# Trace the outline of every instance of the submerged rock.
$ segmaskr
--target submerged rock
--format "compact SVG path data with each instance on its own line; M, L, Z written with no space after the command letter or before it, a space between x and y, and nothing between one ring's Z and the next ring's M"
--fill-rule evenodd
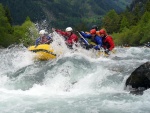
M149 88L150 88L150 62L147 62L143 64L133 71L126 81L125 86L126 84L126 89L127 89L131 92L129 93L136 94L143 94L143 91Z

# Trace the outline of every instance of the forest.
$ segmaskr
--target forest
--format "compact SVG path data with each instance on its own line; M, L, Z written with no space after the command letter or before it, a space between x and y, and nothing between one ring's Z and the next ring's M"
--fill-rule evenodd
M93 18L84 18L87 16L82 17L84 15L80 11L81 17L75 14L71 14L77 16L75 18L67 16L67 19L71 18L70 19L72 24L74 19L75 22L79 20L79 24L73 25L74 30L82 31L87 31L89 30L89 26L87 26L86 22L99 25L99 29L103 28L106 29L108 34L113 36L116 46L124 45L127 44L131 46L140 46L149 41L150 41L150 31L149 33L150 25L150 1L148 0L133 0L133 1L130 6L125 9L125 10L126 11L118 12L114 9L111 10L106 13L104 11L104 15L100 18L101 21L96 22L98 21L93 22L93 19L96 18L95 21L97 18L93 16L91 17ZM33 45L35 40L38 36L38 31L37 27L33 21L30 17L30 15L26 17L26 19L22 23L17 25L13 23L13 18L12 20L10 9L2 4L0 4L0 46L3 47L7 47L12 44L24 44L24 46L26 46ZM67 25L64 23L66 22L62 23L58 20L54 20L59 24L63 24ZM57 0L52 0L54 1L59 3L61 1ZM76 18L82 18L82 19L82 21L77 19ZM32 0L37 3L38 0ZM97 11L97 16L99 19L98 13ZM67 11L67 9L63 8L63 9ZM58 26L54 24L53 24L53 26ZM21 17L22 16L18 17L21 18ZM59 16L62 14L58 15Z
M74 27L79 24L81 23L85 23L87 26L91 26L91 24L101 23L100 22L101 16L103 15L110 10L113 9L118 13L124 11L127 5L131 4L131 0L78 0L80 1L74 0L0 0L0 4L1 3L9 8L12 18L12 24L14 25L18 25L22 24L27 16L29 16L31 20L31 21L35 23L38 22L45 20L47 21L49 25L48 24L49 27L53 26L57 27L62 28L66 27L66 25Z

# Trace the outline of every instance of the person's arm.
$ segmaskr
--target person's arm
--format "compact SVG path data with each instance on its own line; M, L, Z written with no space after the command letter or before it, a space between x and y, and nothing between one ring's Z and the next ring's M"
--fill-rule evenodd
M96 35L95 40L97 44L98 45L94 46L94 49L99 50L100 50L100 49L102 46L102 38L98 36L97 37Z
M108 48L110 52L115 46L115 45L111 36L108 36L106 40L107 40L110 45L110 48Z
M35 42L35 46L38 46L40 41L40 37L38 38L37 38Z
M83 32L80 32L81 35L85 38L91 38L92 37L91 34L87 34Z
M68 36L67 32L57 29L55 31L59 34L61 34L63 36Z
M71 37L68 38L67 43L69 44L73 44L73 42L77 42L78 41L78 37L74 34L72 34Z

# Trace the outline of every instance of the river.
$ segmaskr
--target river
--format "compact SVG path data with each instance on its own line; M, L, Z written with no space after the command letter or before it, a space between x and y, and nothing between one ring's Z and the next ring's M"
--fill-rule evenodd
M150 90L146 90L143 95L134 95L130 94L128 90L124 90L124 85L126 80L133 71L142 64L150 60L150 48L138 47L132 47L126 48L116 47L116 53L107 58L105 57L96 57L92 56L90 51L82 50L85 52L68 50L66 51L56 59L47 61L35 61L32 59L33 53L29 52L26 47L20 45L15 47L0 50L0 104L0 113L150 113L150 95Z

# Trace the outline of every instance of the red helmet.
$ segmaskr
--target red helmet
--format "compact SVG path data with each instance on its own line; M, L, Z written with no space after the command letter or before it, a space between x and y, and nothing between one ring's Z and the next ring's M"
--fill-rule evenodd
M106 35L106 31L103 29L102 29L98 32L101 34L102 34Z
M90 34L96 34L96 30L95 29L91 29L93 30L90 30Z

